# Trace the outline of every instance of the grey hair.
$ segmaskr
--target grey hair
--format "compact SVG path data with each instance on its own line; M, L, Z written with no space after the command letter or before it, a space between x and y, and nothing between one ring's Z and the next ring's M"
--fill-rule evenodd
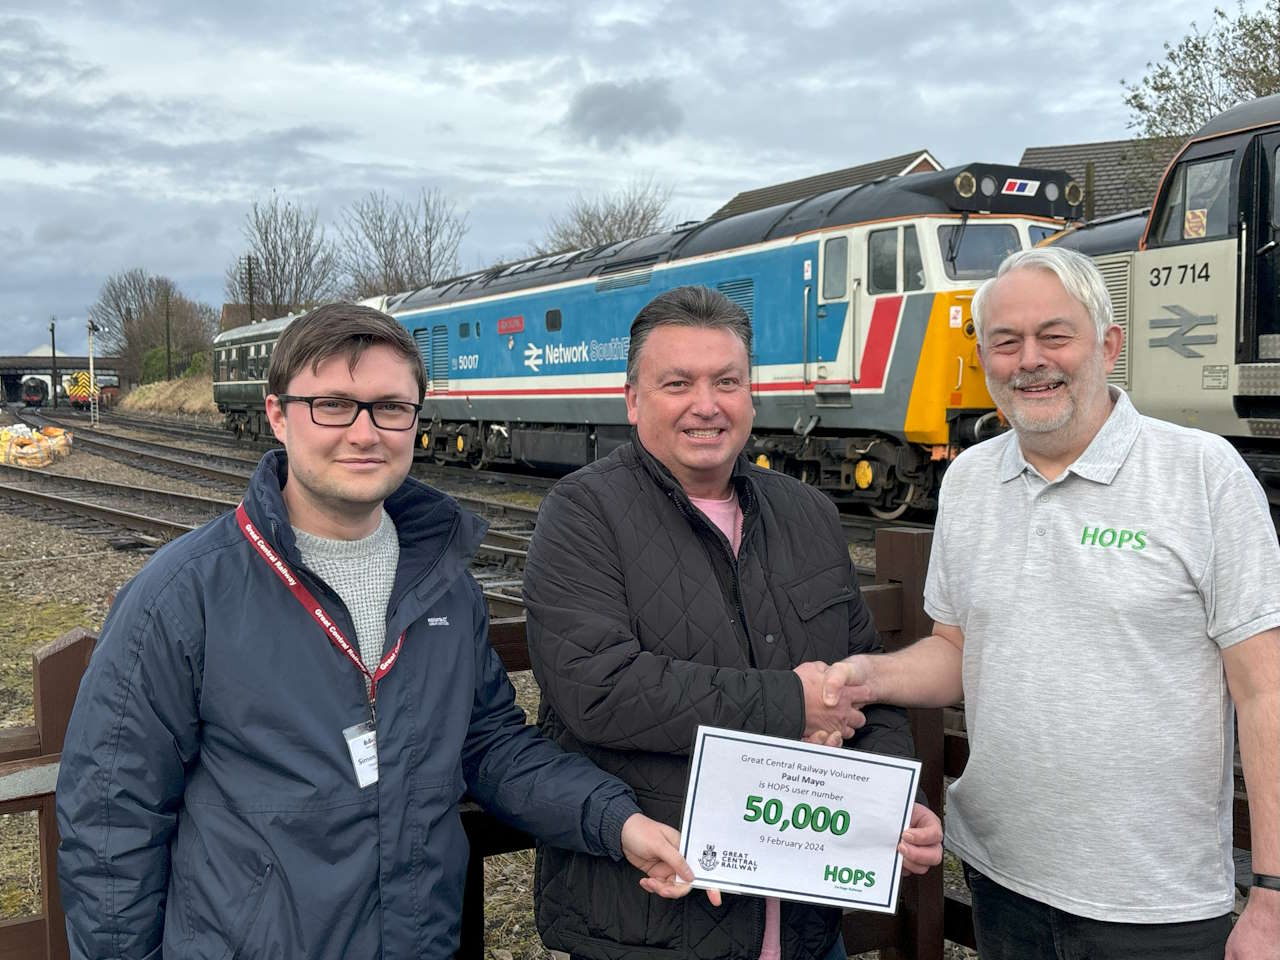
M1107 329L1114 324L1112 304L1101 274L1090 258L1076 251L1064 247L1048 246L1013 252L1001 263L995 276L984 282L975 293L971 306L971 315L979 341L982 342L982 331L986 321L990 294L997 281L1009 273L1021 269L1037 269L1055 274L1068 294L1085 308L1096 329L1098 341L1102 342Z
M743 308L718 291L702 286L681 286L660 294L642 308L631 324L626 371L626 383L635 385L638 360L643 344L655 327L666 325L728 329L743 343L749 359L751 355L753 336L751 322Z

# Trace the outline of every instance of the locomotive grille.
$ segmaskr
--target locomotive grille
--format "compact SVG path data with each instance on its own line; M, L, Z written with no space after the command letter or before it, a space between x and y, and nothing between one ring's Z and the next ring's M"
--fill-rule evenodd
M429 372L431 371L430 360L430 332L426 327L413 330L413 338L418 347L421 358L425 369Z
M1127 254L1114 260L1099 260L1095 262L1103 277L1113 309L1114 320L1122 329L1124 337L1122 348L1112 372L1108 377L1108 381L1128 391L1130 376L1130 277L1132 261L1132 256Z
M432 386L434 391L447 391L449 386L449 358L448 329L447 325L440 324L433 327L431 333L431 345L430 349Z
M716 289L723 294L730 300L743 309L749 320L754 321L754 281L750 278L719 282Z
M597 280L595 287L596 292L601 292L648 284L651 278L652 268L644 268L644 269L619 273Z

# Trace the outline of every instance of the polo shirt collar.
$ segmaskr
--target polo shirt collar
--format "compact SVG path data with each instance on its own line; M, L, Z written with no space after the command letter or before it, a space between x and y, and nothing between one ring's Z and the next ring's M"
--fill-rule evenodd
M1109 393L1114 403L1113 409L1102 427L1079 458L1067 468L1067 472L1073 473L1089 480L1105 484L1111 483L1127 456L1139 432L1141 418L1124 391L1113 385L1108 385ZM1009 430L999 470L999 481L1005 482L1013 479L1032 467L1024 458L1015 431Z

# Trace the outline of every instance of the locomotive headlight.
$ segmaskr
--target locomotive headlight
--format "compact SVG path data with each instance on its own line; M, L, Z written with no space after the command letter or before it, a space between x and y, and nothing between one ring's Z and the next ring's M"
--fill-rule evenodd
M982 194L987 197L991 197L995 194L997 186L995 179L989 175L985 175L980 182L980 189Z
M1059 198L1060 192L1058 184L1051 181L1045 185L1044 192L1045 197L1048 201L1053 202Z
M1068 204L1072 206L1079 205L1083 199L1083 191L1079 184L1074 181L1069 181L1065 190L1065 197Z
M971 172L967 171L963 171L954 180L955 189L961 198L967 199L973 196L977 188L977 183L975 178Z

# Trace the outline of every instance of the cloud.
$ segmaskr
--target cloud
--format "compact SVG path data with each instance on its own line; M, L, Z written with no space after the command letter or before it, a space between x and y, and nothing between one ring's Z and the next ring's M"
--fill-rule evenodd
M117 238L126 234L126 225L120 221L93 221L60 218L43 222L35 227L32 237L33 244L51 247L57 247L75 244L100 244Z
M575 92L561 126L575 139L606 149L634 142L659 143L672 137L681 127L685 113L672 97L666 80L652 78L619 83L606 81L589 84Z

